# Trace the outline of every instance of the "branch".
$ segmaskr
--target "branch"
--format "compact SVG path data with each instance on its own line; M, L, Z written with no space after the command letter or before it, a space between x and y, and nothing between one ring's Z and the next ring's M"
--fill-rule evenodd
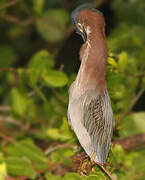
M93 163L85 152L81 152L81 153L75 155L71 157L72 163L72 170L79 173L81 176L84 172L84 174L89 175L92 170L93 165L97 164L106 175L112 180L116 180L116 179L105 167L98 163L94 162ZM88 159L88 161L87 162L83 160L85 160Z
M26 20L22 20L18 19L15 17L11 15L6 14L2 14L0 17L0 18L5 20L9 22L18 24L22 26L26 26L30 25L34 23L34 18L30 18Z
M7 136L3 134L0 134L0 138L4 139L6 142L9 142L16 145L17 143L17 141L11 137Z
M141 133L143 134L139 134L134 136L127 137L123 139L118 140L113 142L113 144L118 144L122 146L124 150L129 151L135 149L140 148L145 146L145 133Z
M5 112L10 111L11 110L10 106L0 106L0 111Z
M14 68L10 67L11 68L0 68L0 71L6 71L13 72L17 72L18 70L18 68Z
M14 119L10 116L0 116L0 122L5 122L13 124L20 127L21 129L26 131L27 129L28 131L28 124L25 124L25 125L20 122L20 119L19 121L15 119Z
M129 151L139 148L144 147L145 145L145 133L141 133L143 134L139 134L134 136L127 137L123 139L122 139L117 140L111 143L115 144L113 145L118 144L122 146L124 150ZM80 152L82 153L77 153L76 155L72 156L72 158L71 159L75 161L76 160L82 160L82 161L88 157L88 155L84 152Z
M134 98L131 104L130 109L132 109L136 103L142 95L143 94L145 89L143 88L141 89L140 89L138 93Z
M98 163L94 163L94 162L90 164L91 163L88 163L84 166L86 167L82 169L84 160L88 159L88 162L90 158L88 156L85 152L80 152L82 153L78 153L71 157L72 163L72 170L76 172L82 171L83 173L83 170L89 174L91 170L93 165L98 164L99 166L110 178L110 179L114 180L116 178L108 171L107 171L105 167L100 165ZM124 150L129 151L135 149L140 148L145 146L145 133L141 133L143 134L140 134L133 136L122 139L120 139L116 141L113 142L114 146L116 144L118 144L122 146Z
M22 124L18 121L14 119L10 116L0 116L0 122L3 122L1 121L11 123L17 125L18 126L22 126Z
M45 155L47 156L51 153L57 150L58 149L72 148L75 149L76 147L76 145L74 144L60 144L50 147L48 147L45 151Z

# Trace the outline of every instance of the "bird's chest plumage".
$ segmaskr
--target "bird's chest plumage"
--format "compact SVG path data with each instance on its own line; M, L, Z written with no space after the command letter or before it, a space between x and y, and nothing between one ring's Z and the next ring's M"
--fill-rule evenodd
M87 131L83 124L83 106L85 102L86 99L85 94L81 96L78 98L73 98L71 94L71 92L69 98L68 113L68 117L69 123L71 127L74 131L78 138L83 148L88 152L88 151L92 152L93 150L93 148L91 148L91 144L90 143L91 141ZM90 149L87 148L89 147Z

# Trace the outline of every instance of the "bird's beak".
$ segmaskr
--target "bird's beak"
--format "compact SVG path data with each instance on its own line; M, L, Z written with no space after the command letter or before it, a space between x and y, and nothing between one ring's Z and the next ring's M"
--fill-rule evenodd
M77 34L81 35L84 42L85 43L87 39L87 35L85 30L84 27L82 31L77 30L79 31L76 31Z

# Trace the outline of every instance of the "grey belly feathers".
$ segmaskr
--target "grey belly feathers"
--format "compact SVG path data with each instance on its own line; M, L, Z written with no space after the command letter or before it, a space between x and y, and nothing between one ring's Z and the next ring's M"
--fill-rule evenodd
M93 155L93 160L103 165L106 161L108 154L112 136L113 128L113 115L109 97L107 89L105 89L103 93L97 95L95 90L88 90L82 95L78 98L76 98L72 97L71 92L70 93L68 111L68 117L69 123L76 134L80 143L88 155L92 158L92 154L96 153L95 154L95 158Z

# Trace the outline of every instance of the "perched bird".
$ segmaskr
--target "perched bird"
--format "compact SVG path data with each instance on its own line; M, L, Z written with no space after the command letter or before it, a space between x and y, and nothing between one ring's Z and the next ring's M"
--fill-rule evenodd
M80 56L81 64L76 79L72 84L69 91L68 119L69 123L74 131L81 145L85 151L93 161L103 166L107 158L111 141L113 128L113 115L108 92L106 84L106 75L107 53L107 49L105 35L105 22L103 14L100 11L93 8L89 4L85 4L80 6L73 11L71 16L73 25L77 33L83 37L84 43L80 50Z

